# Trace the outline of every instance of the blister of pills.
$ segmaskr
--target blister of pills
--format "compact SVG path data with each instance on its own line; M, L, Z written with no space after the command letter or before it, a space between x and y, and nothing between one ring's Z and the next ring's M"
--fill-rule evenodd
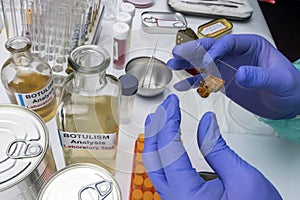
M142 159L142 154L144 147L144 134L142 133L137 136L139 137L135 140L134 154L132 168L132 173L130 185L130 191L129 200L160 200L160 196L159 195L156 191L147 173L144 165Z

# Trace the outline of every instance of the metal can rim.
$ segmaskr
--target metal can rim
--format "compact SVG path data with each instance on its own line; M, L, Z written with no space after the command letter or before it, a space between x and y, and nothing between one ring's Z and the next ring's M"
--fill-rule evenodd
M45 132L45 146L44 150L40 156L39 155L39 159L34 166L32 166L30 171L29 171L21 178L17 180L11 184L5 187L1 188L0 187L0 192L8 189L13 187L21 182L25 179L35 170L37 166L39 166L42 161L43 160L47 150L49 147L49 132L44 121L37 113L32 110L26 108L22 106L13 104L3 104L1 105L0 106L0 113L2 108L8 108L17 110L21 110L28 113L28 114L33 116L40 124L44 130Z
M38 199L40 199L42 197L49 186L58 176L71 170L74 168L84 167L88 167L93 169L100 170L104 173L109 177L111 178L111 180L116 188L118 192L118 196L119 196L121 200L121 189L118 183L112 174L109 172L104 168L94 164L88 163L76 163L74 164L73 164L66 166L59 170L51 176L49 180L44 183L38 195Z

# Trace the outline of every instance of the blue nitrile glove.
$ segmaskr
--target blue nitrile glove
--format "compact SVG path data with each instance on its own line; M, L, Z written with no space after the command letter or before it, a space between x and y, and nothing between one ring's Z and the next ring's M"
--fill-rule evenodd
M195 67L206 68L213 59L219 70L222 77L225 81L226 95L238 104L253 113L269 119L286 119L294 117L300 113L300 73L289 60L261 36L245 34L243 35L227 35L217 40L210 38L201 39L185 43L174 47L173 52L174 58L170 59L167 64L171 69L178 70ZM198 88L199 82L199 75L180 82L174 85L177 90L187 90L191 88L191 84ZM236 73L217 59L220 59L239 70ZM235 81L230 81L235 75ZM207 55L203 52L207 49Z
M143 161L150 179L160 196L164 200L195 200L199 199L212 200L263 200L270 199L275 200L282 199L280 195L271 183L256 169L243 160L233 151L228 147L220 134L218 125L214 114L210 112L205 114L201 120L198 130L198 141L199 147L207 162L217 174L219 178L209 181L203 180L192 166L181 140L180 133L180 126L181 118L178 99L175 95L170 95L157 109L156 111L148 116L145 123L145 144L143 154Z

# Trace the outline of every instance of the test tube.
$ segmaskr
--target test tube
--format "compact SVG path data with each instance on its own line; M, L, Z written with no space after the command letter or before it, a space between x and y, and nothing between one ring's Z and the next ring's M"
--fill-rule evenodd
M128 74L126 74L121 76L120 75L119 79L121 82L122 90L121 109L121 123L129 123L131 120L132 110L133 110L135 94L137 93L138 87L138 79L132 75Z
M130 28L129 25L123 22L115 22L113 26L113 66L114 68L119 70L124 69L125 61L126 61L127 45L128 36Z

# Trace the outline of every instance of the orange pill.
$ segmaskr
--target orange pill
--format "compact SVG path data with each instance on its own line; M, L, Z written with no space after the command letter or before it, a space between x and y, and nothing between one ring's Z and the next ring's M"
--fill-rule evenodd
M153 194L151 191L148 191L144 192L143 196L143 200L153 200L154 195Z
M144 143L142 142L138 142L137 145L136 150L137 148L137 152L142 153L144 148Z
M145 178L143 186L143 190L146 191L153 191L154 189L152 182L151 182L149 177Z
M132 200L142 200L143 198L143 191L140 189L134 189L132 192Z
M158 193L155 191L153 196L153 200L160 200L161 199Z
M138 163L142 163L143 162L142 159L142 153L137 153L135 159L137 164Z
M135 173L136 175L140 175L144 177L147 175L146 172L146 170L143 164L137 164L135 169Z
M139 175L135 175L133 179L133 183L134 189L141 189L143 185L144 178L143 177Z
M144 134L142 133L138 135L138 140L137 138L138 142L139 142L143 143L144 141Z

